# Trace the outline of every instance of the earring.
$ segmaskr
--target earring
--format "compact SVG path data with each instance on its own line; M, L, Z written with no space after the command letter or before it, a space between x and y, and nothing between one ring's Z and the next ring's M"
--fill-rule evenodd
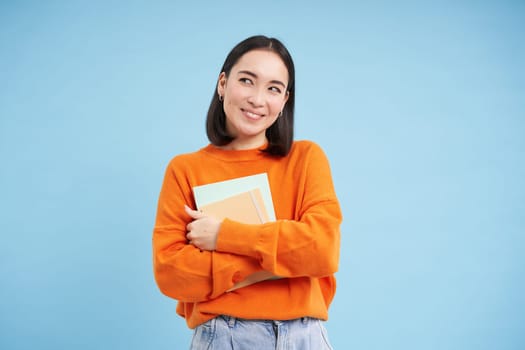
M282 110L281 110L278 115L277 118L278 116L278 118L282 116Z
M223 100L223 96L219 95L218 94L218 98L221 103Z

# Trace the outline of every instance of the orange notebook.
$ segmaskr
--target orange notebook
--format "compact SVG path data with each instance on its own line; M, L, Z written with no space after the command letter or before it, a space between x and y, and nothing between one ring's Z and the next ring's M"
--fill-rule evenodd
M212 215L219 219L229 218L229 219L240 222L250 224L261 224L269 221L268 214L263 201L260 189L259 188L237 194L216 202L210 203L200 207L200 210L205 213Z

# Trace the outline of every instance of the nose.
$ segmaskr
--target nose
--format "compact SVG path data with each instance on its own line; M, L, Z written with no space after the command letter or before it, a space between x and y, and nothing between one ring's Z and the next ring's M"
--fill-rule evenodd
M248 102L255 107L258 107L263 105L264 103L264 98L263 91L260 90L262 89L254 89L248 98Z

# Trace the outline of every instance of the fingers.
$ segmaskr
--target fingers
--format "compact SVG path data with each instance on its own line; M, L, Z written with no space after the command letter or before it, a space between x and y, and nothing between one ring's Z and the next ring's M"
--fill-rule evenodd
M184 209L187 214L194 220L200 218L199 214L201 214L199 211L193 210L189 207L186 205L184 205ZM193 229L193 220L186 225L186 228L187 232L186 239L187 239L189 244L193 244L192 238L193 238L191 234Z
M191 232L194 228L195 223L194 225L195 220L196 220L200 219L204 217L204 214L201 212L196 210L192 210L192 209L185 205L185 211L193 220L186 225L186 230L189 232Z
M205 216L202 212L198 210L194 210L189 207L186 204L184 207L185 211L188 215L194 219L198 219L203 217Z
M186 237L188 244L192 245L202 250L208 250L210 251L215 249L216 244L218 229L220 222L212 216L209 216L198 210L193 210L185 204L184 209L186 214L190 216L193 220L186 225L186 231L187 229Z

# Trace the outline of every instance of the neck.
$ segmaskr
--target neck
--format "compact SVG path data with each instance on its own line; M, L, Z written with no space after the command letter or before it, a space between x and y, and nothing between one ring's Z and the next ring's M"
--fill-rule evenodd
M235 139L228 144L220 147L221 148L227 150L247 150L259 148L263 147L268 142L265 136L264 138L263 138L259 140L247 139L243 140L238 138Z

